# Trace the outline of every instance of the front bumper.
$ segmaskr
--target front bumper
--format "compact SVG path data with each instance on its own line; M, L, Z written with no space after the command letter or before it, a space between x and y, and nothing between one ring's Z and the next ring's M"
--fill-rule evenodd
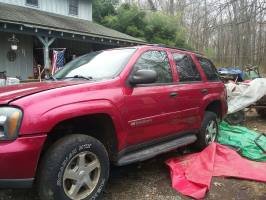
M46 135L39 135L33 136L20 137L14 141L1 141L0 144L0 188L30 187L34 179L40 153L42 149L43 144L46 138Z

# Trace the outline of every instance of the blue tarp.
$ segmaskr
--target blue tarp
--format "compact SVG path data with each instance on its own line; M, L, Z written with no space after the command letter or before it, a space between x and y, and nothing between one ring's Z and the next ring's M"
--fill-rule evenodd
M219 68L218 71L221 75L236 75L240 78L243 79L244 75L244 72L238 67L228 67L224 68Z

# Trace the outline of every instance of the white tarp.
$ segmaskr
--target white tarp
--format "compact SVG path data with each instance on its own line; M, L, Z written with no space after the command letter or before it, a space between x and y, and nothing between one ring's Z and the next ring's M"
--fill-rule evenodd
M20 83L20 80L16 78L8 77L6 78L8 79L0 79L0 87L11 85L15 85Z
M265 95L266 95L266 78L258 78L248 83L240 83L236 84L231 82L226 84L228 99L228 114L234 113L243 109L251 105L259 100Z

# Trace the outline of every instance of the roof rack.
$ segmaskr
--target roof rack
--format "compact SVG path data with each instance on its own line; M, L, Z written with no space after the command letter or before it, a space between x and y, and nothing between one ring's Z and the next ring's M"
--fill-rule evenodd
M146 44L149 46L154 46L166 48L176 49L177 50L186 51L193 52L194 53L202 56L203 54L200 52L187 49L183 48L176 47L170 46L163 44Z

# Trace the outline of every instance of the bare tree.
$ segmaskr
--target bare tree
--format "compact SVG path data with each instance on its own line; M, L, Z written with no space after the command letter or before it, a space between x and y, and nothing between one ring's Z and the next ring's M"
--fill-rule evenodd
M231 65L238 66L249 64L264 66L266 70L266 0L181 0L138 0L137 3L140 8L148 8L154 11L163 11L171 15L177 15L181 17L182 23L187 28L187 42L198 51L205 52L219 65ZM136 3L136 0L131 0L130 3Z
M148 2L150 6L151 10L152 10L156 11L157 9L153 1L154 0L148 0Z

